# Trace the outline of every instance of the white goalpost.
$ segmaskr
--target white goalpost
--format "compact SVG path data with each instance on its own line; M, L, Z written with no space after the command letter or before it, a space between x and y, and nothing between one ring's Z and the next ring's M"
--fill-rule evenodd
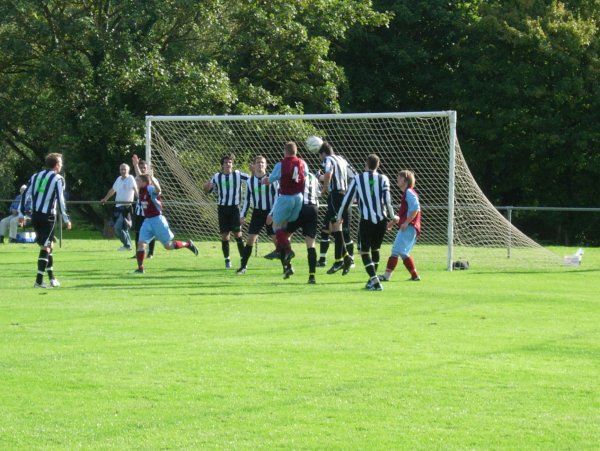
M306 160L312 173L321 168L318 155L309 152L302 146L307 136L316 135L331 143L336 153L345 157L357 171L363 170L367 155L375 152L381 159L381 171L390 178L395 206L399 204L401 193L394 183L399 170L408 169L415 172L422 209L422 234L414 251L421 260L431 259L451 270L453 259L469 260L471 264L496 268L553 265L560 263L560 258L539 245L516 228L494 208L479 188L464 159L456 135L456 111L437 112L291 115L199 116L146 116L146 156L161 184L166 214L177 233L201 240L213 241L219 239L215 198L203 192L202 186L220 167L219 160L223 154L235 154L235 168L249 173L249 163L258 153L266 157L269 169L283 157L283 144L290 140L298 143L300 155ZM387 243L393 241L396 233L387 233ZM355 241L356 217L352 226Z

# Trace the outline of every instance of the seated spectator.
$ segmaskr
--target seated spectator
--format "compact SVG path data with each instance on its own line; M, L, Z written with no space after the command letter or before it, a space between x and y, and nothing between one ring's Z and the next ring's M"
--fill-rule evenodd
M19 219L18 214L18 210L21 198L28 186L24 185L20 189L20 193L11 204L9 208L10 215L4 218L0 222L0 244L4 244L4 239L8 229L9 233L9 242L13 243L17 241L17 234ZM26 210L26 219L30 219L31 211L31 200L27 199L25 204Z

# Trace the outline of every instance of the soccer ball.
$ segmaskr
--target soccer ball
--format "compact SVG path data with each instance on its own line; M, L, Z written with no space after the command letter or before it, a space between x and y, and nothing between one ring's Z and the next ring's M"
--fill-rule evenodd
M323 144L323 140L319 137L314 135L308 137L305 142L305 145L308 150L313 153L318 153L320 149Z

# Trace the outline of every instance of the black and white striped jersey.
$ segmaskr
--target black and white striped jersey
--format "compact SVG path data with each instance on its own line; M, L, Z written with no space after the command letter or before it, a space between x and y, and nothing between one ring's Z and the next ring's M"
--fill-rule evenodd
M217 203L222 206L237 206L241 203L242 182L246 182L250 177L249 175L238 170L234 170L229 174L225 174L221 172L215 173L210 181L214 185L209 192L213 192L216 188L218 198Z
M138 198L135 204L134 210L134 214L137 216L143 216L143 207L140 199L138 195Z
M350 207L353 199L357 197L361 219L369 221L376 224L387 218L393 218L394 212L391 199L390 184L388 177L375 171L364 171L353 178L345 195L338 213L338 220L340 220L343 213L346 209Z
M25 211L25 199L31 195L32 207L32 212L51 215L57 213L57 205L65 223L70 222L66 207L64 196L64 191L65 185L63 177L53 170L47 169L34 174L30 179L27 185L27 189L22 198L19 210L20 214Z
M305 174L305 185L303 195L303 203L306 205L319 205L318 200L320 194L319 190L318 179L316 175L309 172L310 173Z
M346 159L338 155L327 155L323 161L322 165L323 167L324 173L332 173L328 188L328 191L346 191L348 187L349 179L355 175Z
M263 210L270 211L278 194L278 181L268 185L262 185L262 177L258 177L253 175L246 181L246 187L243 207L240 213L240 217L245 217L250 207L251 207L255 210Z

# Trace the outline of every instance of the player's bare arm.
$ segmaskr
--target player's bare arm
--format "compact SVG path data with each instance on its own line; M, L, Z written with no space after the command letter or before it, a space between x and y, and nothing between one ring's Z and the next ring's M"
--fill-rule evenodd
M409 213L406 220L400 226L401 230L405 230L408 226L415 218L417 215L419 211L418 209L414 211Z
M207 193L213 189L214 188L214 184L210 181L208 182L206 182L203 186L204 192Z
M391 230L394 226L398 224L399 220L399 216L395 215L394 216L388 223L387 226L387 230Z
M138 176L142 173L141 172L139 168L139 158L135 153L132 157L132 165L134 168L134 169L136 176Z

